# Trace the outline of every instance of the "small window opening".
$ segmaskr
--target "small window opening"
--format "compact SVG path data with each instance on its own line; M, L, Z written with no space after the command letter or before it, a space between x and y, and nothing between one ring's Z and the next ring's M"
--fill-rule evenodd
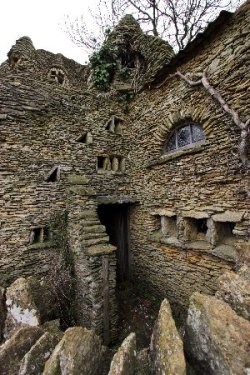
M89 132L87 132L83 134L78 138L76 140L78 143L89 144L93 143L93 138L91 133Z
M178 236L177 223L177 216L168 217L166 216L161 216L161 228L163 235L165 235L169 237L176 237Z
M232 222L216 222L215 225L217 236L217 244L225 244L232 245L235 241L235 237L233 233L236 223Z
M31 234L31 244L43 243L47 242L51 240L51 231L49 227L37 227L39 228L34 228Z
M43 230L44 231L43 236L43 241L46 242L50 240L51 239L51 235L50 228L48 227L44 227Z
M35 228L33 231L33 243L37 243L42 242L42 228Z
M46 179L46 182L54 182L52 183L59 181L60 179L60 168L61 167L57 166L53 168L49 173Z
M170 152L179 149L190 147L196 143L200 142L206 139L202 128L200 124L198 124L191 122L186 122L186 123L178 127L171 133L169 138L167 142L164 147L164 152Z
M198 240L204 241L206 240L207 230L208 230L207 223L207 219L200 219L188 218L184 220L184 235L187 240L189 240L200 241Z
M64 82L64 75L60 70L58 73L58 78L57 76L58 82L58 83L63 84Z
M97 158L97 168L100 169L104 169L106 157L101 157L103 156Z
M97 159L97 170L102 171L125 172L125 160L123 157L119 156L113 156L107 157L99 156Z
M61 85L64 85L65 83L65 74L63 70L59 68L52 68L49 73L48 76L51 82L55 81Z

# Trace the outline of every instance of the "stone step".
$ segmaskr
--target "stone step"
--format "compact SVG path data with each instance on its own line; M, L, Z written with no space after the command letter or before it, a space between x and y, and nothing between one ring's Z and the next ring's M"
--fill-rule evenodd
M82 211L79 215L80 218L88 220L98 220L98 215L96 211L94 210L85 210L87 211Z
M101 244L99 245L94 245L89 247L85 250L86 254L93 256L101 255L106 254L108 254L114 252L116 249L116 247L110 244Z
M105 232L106 234L106 227L104 225L98 224L96 225L91 225L89 226L87 225L83 227L83 233L101 233Z
M82 236L83 240L85 240L97 238L101 238L105 236L106 235L108 234L104 231L101 232L95 232L83 233Z
M88 247L89 246L100 244L107 243L109 242L109 236L105 236L103 237L88 239L84 239L84 246Z
M87 226L85 227L90 226L101 225L100 222L101 221L97 218L91 217L93 218L88 219L87 217L85 220L81 220L81 225L85 226L83 227Z

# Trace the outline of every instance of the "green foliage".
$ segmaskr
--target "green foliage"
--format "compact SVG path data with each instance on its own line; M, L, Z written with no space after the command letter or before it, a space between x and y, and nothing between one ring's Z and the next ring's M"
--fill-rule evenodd
M105 42L100 49L92 54L90 58L91 69L92 73L92 77L94 85L99 89L103 91L107 91L111 83L114 72L116 65L116 55L114 49Z
M124 67L120 70L120 74L123 79L126 80L130 77L131 69L129 69L129 68L125 66L126 67Z
M133 99L135 96L135 92L133 91L128 91L126 92L121 94L120 97L120 102L124 103L123 104L124 113L128 113L129 109L129 104Z

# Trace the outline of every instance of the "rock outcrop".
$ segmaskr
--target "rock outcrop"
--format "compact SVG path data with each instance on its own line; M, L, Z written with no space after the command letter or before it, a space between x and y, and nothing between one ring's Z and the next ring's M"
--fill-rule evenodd
M135 374L136 362L136 337L135 333L131 333L123 342L114 356L112 360L110 370L108 375L133 375Z
M218 280L219 288L216 293L216 297L223 300L230 305L232 309L236 311L236 313L246 319L250 320L250 271L249 267L245 266L239 270L238 274L229 271L223 274Z
M25 355L22 360L21 363L18 375L41 375L43 371L46 362L50 356L61 337L58 335L52 334L46 331L36 342L31 348Z
M250 323L235 313L228 304L214 297L201 294L197 292L192 295L188 312L186 331L186 349L192 361L199 370L200 373L215 375L230 375L228 374L240 375L247 374L250 368L249 348L250 342Z
M186 374L186 366L183 349L183 343L179 335L175 325L174 319L173 319L169 302L165 298L161 305L158 318L155 324L151 340L150 346L153 374L158 375L164 374L167 375L175 374L176 375L182 375Z
M66 330L66 331L62 339L55 348L51 356L45 365L43 375L84 375L100 375L103 361L104 349L101 344L100 338L92 331L82 327L74 327Z
M41 328L37 327L23 327L18 329L16 333L0 347L0 375L18 375L20 367L20 362L26 354L36 342L43 334L45 332Z
M49 304L49 293L46 294L45 289L38 280L32 277L24 278L19 278L7 288L6 293L7 316L6 317L4 332L4 337L7 339L19 328L23 326L39 326L42 322L45 316L48 315L52 307L48 305L53 305L53 300L51 300Z

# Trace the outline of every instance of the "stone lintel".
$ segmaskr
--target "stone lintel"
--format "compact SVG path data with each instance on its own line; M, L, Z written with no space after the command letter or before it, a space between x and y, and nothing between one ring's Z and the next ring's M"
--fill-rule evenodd
M98 204L117 204L136 203L137 201L136 199L126 196L119 196L121 197L113 196L100 196L96 198L98 199L97 200Z
M85 253L90 256L98 256L102 255L114 253L112 252L116 251L116 247L110 244L105 244L103 245L94 245L85 249Z
M155 215L164 216L171 217L176 216L176 212L172 211L173 210L163 209L158 209L154 211L150 214Z
M223 213L216 214L212 216L212 218L214 221L221 222L240 222L242 219L244 215L244 212L241 212L231 211L228 210Z
M182 216L183 218L187 218L202 219L209 218L209 216L207 212L202 211L198 211L190 210L191 211L186 211L182 212Z
M69 174L68 179L69 184L74 185L86 185L89 181L90 180L85 177L87 176L81 175L70 175Z

